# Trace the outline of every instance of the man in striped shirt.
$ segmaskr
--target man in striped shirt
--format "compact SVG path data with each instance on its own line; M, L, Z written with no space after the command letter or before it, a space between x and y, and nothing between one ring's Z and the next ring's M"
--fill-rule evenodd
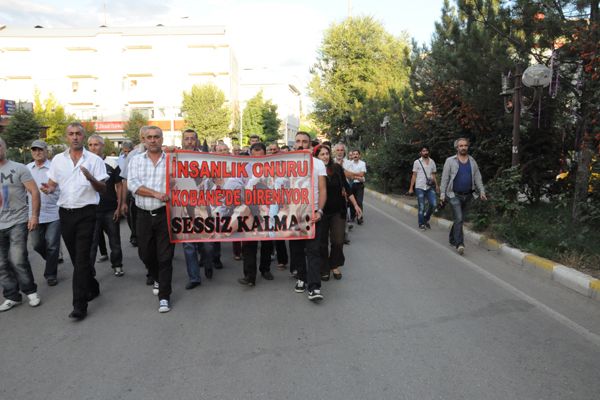
M159 312L164 313L170 311L170 303L172 272L172 261L174 253L174 245L170 242L166 209L168 198L166 183L166 154L162 151L163 133L158 126L149 126L146 130L144 140L146 151L134 157L128 165L128 185L134 197L138 213L136 222L137 228L138 253L140 258L144 263L154 281L153 292L159 299Z

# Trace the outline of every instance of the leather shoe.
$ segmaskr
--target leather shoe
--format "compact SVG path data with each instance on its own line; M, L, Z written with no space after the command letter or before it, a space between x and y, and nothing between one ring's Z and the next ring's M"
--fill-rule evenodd
M190 290L195 288L196 287L201 285L201 282L188 282L185 287L186 290Z
M211 268L205 268L205 275L207 279L212 279L213 275L213 269Z
M75 320L80 321L86 318L87 314L87 311L77 310L73 310L69 315L68 317Z
M223 269L223 265L221 261L219 260L215 260L213 263L214 268L217 269Z
M245 277L243 278L238 279L238 283L240 283L242 285L251 286L249 287L255 286L255 283L249 280L249 279Z
M264 271L266 272L262 272L261 275L265 280L273 280L274 278L274 277L270 271Z
M330 274L322 274L321 277L321 281L329 281L330 277Z
M48 278L47 281L47 285L50 286L56 286L58 282L56 278Z

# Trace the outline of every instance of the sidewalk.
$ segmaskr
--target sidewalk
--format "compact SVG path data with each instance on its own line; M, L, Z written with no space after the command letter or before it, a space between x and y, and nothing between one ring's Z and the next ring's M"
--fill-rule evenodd
M489 250L496 251L508 261L519 266L531 267L535 268L562 285L567 287L593 299L600 300L600 280L571 268L542 257L532 254L523 252L519 249L513 248L504 243L475 232L467 228L464 228L465 239ZM370 189L366 188L365 192L374 197L384 202L392 205L406 212L416 216L417 214L417 202L416 198L396 195L385 195ZM433 216L430 223L443 227L448 228L452 225L452 221Z

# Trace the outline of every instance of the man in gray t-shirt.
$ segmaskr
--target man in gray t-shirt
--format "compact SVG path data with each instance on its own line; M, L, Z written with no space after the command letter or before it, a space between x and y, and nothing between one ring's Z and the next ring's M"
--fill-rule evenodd
M0 311L6 311L21 303L22 297L20 291L26 294L32 307L38 306L41 302L28 259L27 250L27 242L28 232L36 229L39 221L40 203L40 194L32 175L24 165L6 159L6 143L0 137L0 282L5 300L0 306ZM28 218L27 192L31 194L32 204L32 216Z

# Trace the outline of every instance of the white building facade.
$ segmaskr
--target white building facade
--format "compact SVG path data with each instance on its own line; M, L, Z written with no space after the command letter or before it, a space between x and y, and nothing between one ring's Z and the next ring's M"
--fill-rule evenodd
M0 30L0 98L32 102L36 88L44 99L52 93L67 111L83 121L94 121L98 132L118 142L123 141L123 127L132 110L140 110L153 124L163 128L166 144L179 144L180 132L185 126L181 112L182 93L191 89L194 84L213 83L223 91L229 104L239 105L239 79L238 66L225 29L221 26L179 27L158 27L130 28L101 27L92 29L52 29L38 28L26 29L5 27Z

